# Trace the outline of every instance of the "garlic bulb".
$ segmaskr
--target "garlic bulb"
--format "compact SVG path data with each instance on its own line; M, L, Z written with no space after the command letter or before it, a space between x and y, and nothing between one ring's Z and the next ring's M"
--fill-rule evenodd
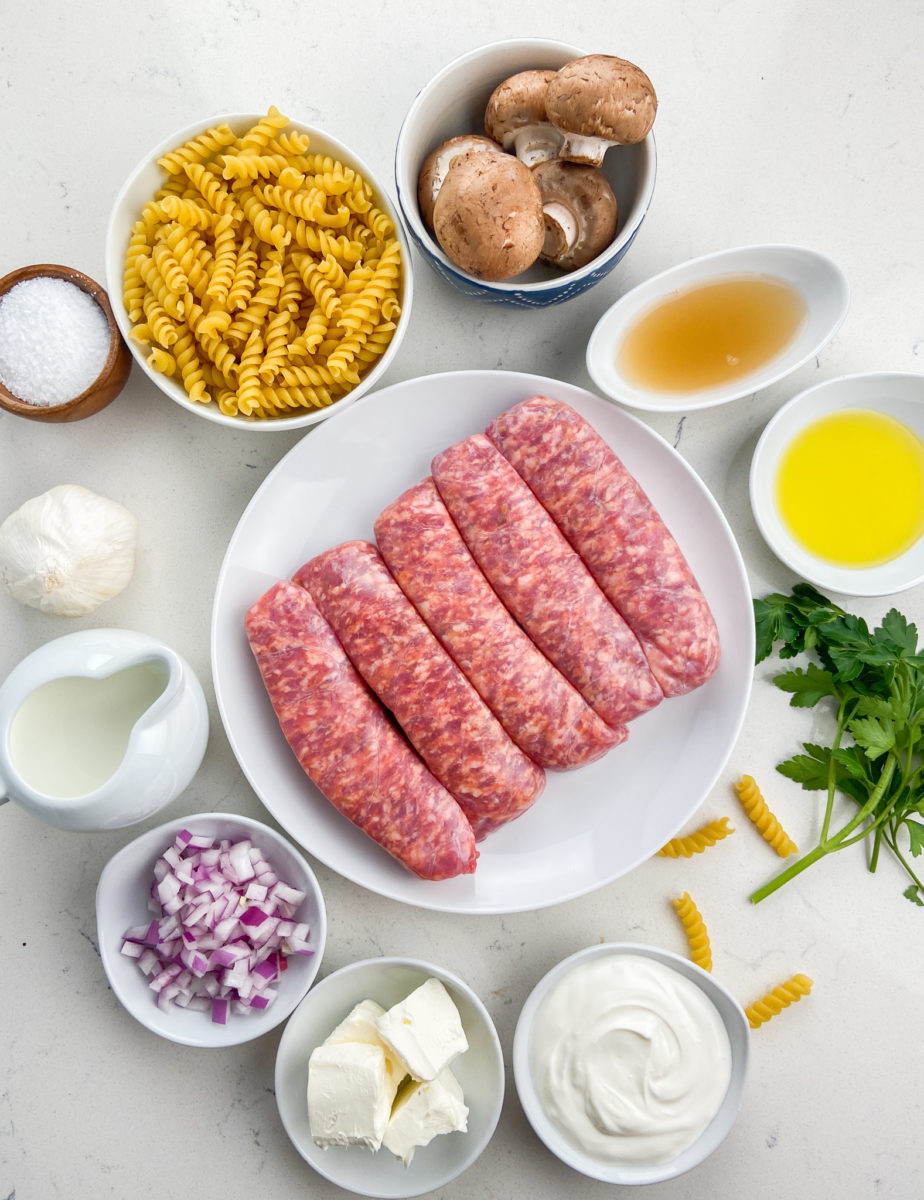
M124 588L132 576L137 535L137 520L126 508L81 486L65 483L27 501L0 525L0 581L16 600L47 613L71 617L89 614Z

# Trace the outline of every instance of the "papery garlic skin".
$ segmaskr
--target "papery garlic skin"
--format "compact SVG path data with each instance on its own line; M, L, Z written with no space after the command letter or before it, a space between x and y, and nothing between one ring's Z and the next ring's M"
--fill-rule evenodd
M78 484L61 484L27 501L0 525L0 582L16 600L49 614L72 617L84 616L96 610L102 603L121 592L133 575L137 537L137 520L123 505L101 496Z

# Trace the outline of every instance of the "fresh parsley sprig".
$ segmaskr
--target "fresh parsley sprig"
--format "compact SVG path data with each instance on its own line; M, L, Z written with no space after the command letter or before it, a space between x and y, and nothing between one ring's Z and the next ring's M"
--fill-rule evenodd
M871 837L868 867L875 872L883 843L892 851L912 881L903 895L924 907L924 883L910 863L924 852L924 654L918 650L916 627L893 607L871 632L864 620L841 609L809 584L799 583L788 597L778 592L754 601L757 664L776 650L782 660L806 653L818 660L775 676L774 684L790 695L790 706L810 708L829 699L836 709L836 729L831 745L802 744L804 751L779 764L777 770L806 789L826 792L826 804L819 841L815 847L750 896L757 903L824 856ZM858 809L842 827L832 831L836 793L848 797Z

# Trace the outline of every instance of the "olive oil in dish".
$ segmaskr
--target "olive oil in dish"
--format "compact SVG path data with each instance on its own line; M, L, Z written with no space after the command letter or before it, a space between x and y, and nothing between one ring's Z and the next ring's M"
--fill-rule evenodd
M616 366L625 379L641 389L669 392L693 392L723 385L759 369L789 345L805 319L807 309L804 295L792 284L772 276L748 274L725 277L673 292L638 319L628 330L617 351Z
M877 566L904 554L924 533L924 442L905 423L890 415L860 407L833 412L812 422L793 438L781 457L774 483L776 507L791 536L808 551L829 563L858 568Z
M30 693L17 710L10 727L10 758L28 786L49 796L65 799L89 794L107 782L122 762L134 725L164 691L168 677L162 665L141 662L101 679L70 675L44 683Z

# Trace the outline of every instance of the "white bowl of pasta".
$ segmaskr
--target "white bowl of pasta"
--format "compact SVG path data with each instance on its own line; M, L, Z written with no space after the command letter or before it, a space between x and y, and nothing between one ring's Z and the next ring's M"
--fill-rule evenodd
M139 367L158 388L186 410L228 427L277 431L310 426L341 410L377 383L396 354L409 320L413 286L410 247L396 207L363 161L329 134L288 118L271 106L265 114L223 114L176 131L143 157L120 190L110 215L106 243L106 279L115 317Z

